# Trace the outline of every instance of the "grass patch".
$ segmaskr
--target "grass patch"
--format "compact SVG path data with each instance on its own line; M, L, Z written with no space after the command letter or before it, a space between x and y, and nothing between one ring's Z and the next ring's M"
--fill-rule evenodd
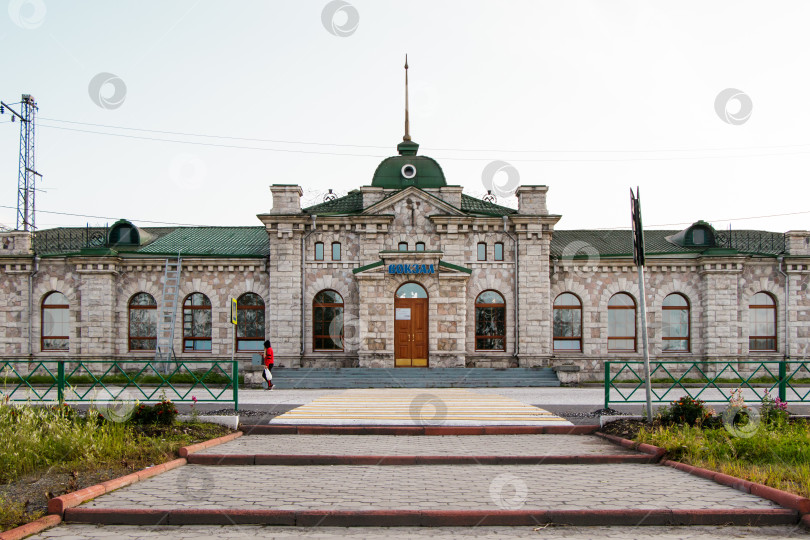
M197 423L160 425L140 425L133 423L100 422L94 410L82 416L69 407L42 407L0 405L0 525L4 530L40 517L49 497L56 496L176 458L180 447L217 437L231 431L219 425Z
M720 472L797 494L806 497L810 497L810 425L804 421L796 421L775 426L762 425L748 438L734 436L722 427L715 427L679 425L642 427L635 440L664 448L667 452L669 459Z

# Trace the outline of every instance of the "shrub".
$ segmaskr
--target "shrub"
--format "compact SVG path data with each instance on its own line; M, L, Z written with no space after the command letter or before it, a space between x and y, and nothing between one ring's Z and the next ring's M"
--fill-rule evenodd
M789 415L787 408L787 403L782 401L779 397L774 399L766 388L761 399L761 411L760 409L761 420L766 424L776 427L786 425Z
M690 426L701 425L713 415L714 411L707 408L702 400L696 399L689 396L683 396L678 400L673 402L659 413L659 417L662 423L667 424L685 424Z
M178 411L172 402L167 399L165 399L160 402L151 406L143 404L139 404L131 417L132 421L138 424L153 424L170 425L174 423L177 417Z

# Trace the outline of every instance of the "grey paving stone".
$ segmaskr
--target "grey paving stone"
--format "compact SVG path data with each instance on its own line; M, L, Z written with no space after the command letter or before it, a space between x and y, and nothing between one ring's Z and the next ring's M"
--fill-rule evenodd
M503 456L550 455L638 455L635 451L625 449L595 436L573 435L541 435L438 436L332 435L249 435L199 452L199 454L285 454L308 455L375 455L398 456L403 455L462 456L485 455Z
M334 528L328 527L306 528L250 526L183 526L167 527L101 526L70 524L59 526L29 538L33 540L53 539L58 540L103 539L114 538L124 540L198 540L210 538L218 540L240 540L250 538L321 538L384 539L395 538L410 539L433 538L472 538L488 540L506 538L535 538L550 539L593 538L616 540L715 540L719 538L755 540L772 540L776 538L803 538L809 535L798 527L615 527L549 527L543 528L521 527L431 528Z
M211 508L272 509L282 507L296 509L345 508L347 502L365 504L376 509L400 509L403 501L408 501L408 508L418 510L440 507L452 509L601 509L618 508L679 509L778 508L769 501L668 467L639 464L612 464L608 465L447 465L382 467L376 466L229 466L225 467L188 465L102 496L84 505L93 508L178 508L193 499L195 508ZM203 485L191 483L188 478L199 475L211 478Z

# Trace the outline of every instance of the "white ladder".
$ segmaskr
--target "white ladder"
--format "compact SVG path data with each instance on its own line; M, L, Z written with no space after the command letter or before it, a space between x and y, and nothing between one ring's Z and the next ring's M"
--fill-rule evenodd
M173 347L177 308L177 301L179 293L179 282L182 264L179 252L176 259L166 259L163 282L163 294L157 310L157 336L155 352L155 368L161 367L164 373L169 373L171 368L170 363L175 356Z

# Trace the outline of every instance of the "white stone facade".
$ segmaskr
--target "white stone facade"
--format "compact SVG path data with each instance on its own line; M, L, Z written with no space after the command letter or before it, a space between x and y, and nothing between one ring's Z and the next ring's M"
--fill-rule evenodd
M608 351L608 301L622 291L639 301L638 272L628 256L600 255L581 258L551 257L554 228L560 216L547 213L545 186L525 186L518 189L519 210L504 216L462 211L461 188L403 189L361 188L362 210L340 215L302 212L300 187L274 185L272 211L258 216L267 231L270 257L184 256L174 345L177 358L199 360L230 359L232 327L228 320L229 299L251 291L265 301L265 336L273 342L277 364L292 367L394 367L394 294L401 283L419 282L428 293L428 357L432 367L515 367L576 365L588 378L601 378L605 361L642 359L640 329L635 352ZM810 233L794 230L786 235L786 250L781 257L728 253L674 253L647 257L646 300L651 358L655 360L688 361L806 358L810 350ZM0 254L0 356L4 359L149 359L153 352L129 350L128 332L129 300L140 291L160 300L165 257L98 254L34 257L28 233L3 233ZM313 298L322 290L335 290L344 298L344 351L313 351ZM480 292L494 289L505 299L506 340L505 351L478 351L475 338L475 302ZM194 292L204 293L212 303L211 351L183 352L182 298ZM582 351L555 352L553 334L553 299L568 291L582 300ZM69 351L41 351L42 301L52 291L62 292L69 301ZM776 301L776 351L749 351L749 303L757 292L766 292ZM673 292L683 295L689 302L689 351L673 353L663 352L662 304ZM395 275L387 272L388 264L432 264L434 274ZM503 243L503 261L491 260L495 243ZM487 244L488 261L477 260L478 242ZM331 261L330 245L340 242L341 260ZM315 242L324 244L324 260L315 260ZM248 364L250 353L237 353L237 358ZM408 243L408 252L398 251L400 241ZM424 252L414 251L417 241L425 244ZM636 308L636 327L640 328L640 314Z

